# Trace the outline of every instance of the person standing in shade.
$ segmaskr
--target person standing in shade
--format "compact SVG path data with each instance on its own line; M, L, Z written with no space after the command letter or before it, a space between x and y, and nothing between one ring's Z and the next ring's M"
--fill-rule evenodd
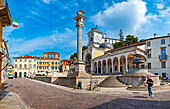
M148 90L149 95L148 98L151 97L153 98L154 96L152 92L153 81L148 75L147 78Z

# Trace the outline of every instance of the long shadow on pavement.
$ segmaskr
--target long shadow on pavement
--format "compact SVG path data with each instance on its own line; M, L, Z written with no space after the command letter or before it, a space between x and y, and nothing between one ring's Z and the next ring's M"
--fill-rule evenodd
M113 100L112 100L97 106L96 106L89 109L169 109L170 107L170 101L160 101L146 100L142 100L130 99L122 98L118 98Z

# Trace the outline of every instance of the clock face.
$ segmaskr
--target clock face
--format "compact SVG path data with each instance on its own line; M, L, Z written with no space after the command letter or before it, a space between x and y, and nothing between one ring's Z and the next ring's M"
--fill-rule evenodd
M97 35L96 37L96 41L99 42L100 40L100 36Z

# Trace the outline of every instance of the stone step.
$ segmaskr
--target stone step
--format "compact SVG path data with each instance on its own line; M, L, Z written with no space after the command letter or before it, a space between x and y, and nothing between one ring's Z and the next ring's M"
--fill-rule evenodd
M118 80L117 80L116 76L111 76L105 79L105 80L100 83L100 87L105 87L112 88L121 87L125 87L127 86L123 84Z

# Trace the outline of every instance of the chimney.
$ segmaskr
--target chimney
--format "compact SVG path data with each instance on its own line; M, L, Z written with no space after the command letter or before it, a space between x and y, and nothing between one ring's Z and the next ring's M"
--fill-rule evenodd
M168 36L170 36L170 33L168 33Z
M154 35L154 38L156 38L156 32Z
M103 36L103 38L106 38L106 33L104 33Z
M38 58L38 54L37 52L37 56Z

